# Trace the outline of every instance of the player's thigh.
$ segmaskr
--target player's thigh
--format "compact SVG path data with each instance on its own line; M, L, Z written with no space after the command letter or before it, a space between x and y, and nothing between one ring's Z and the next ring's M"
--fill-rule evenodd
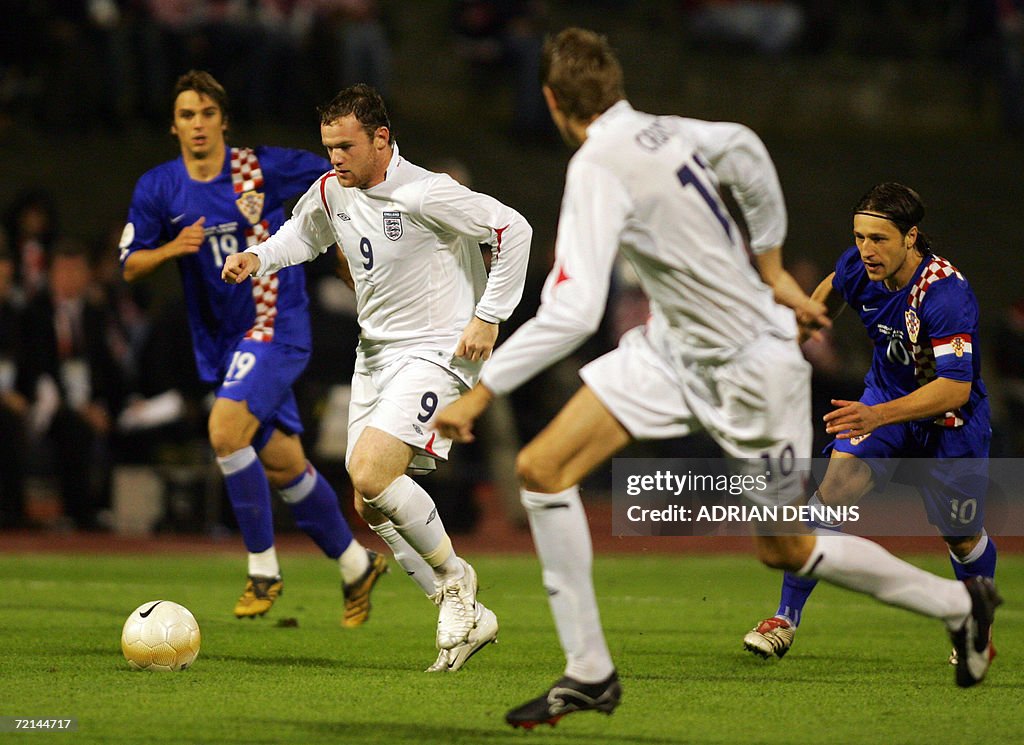
M260 427L260 422L250 410L247 402L217 397L212 407L208 421L209 440L218 457L224 457L249 445Z
M223 380L216 392L216 398L245 403L249 411L264 428L278 425L289 434L298 434L303 431L291 387L304 370L309 358L308 350L279 343L241 340L228 360ZM270 436L269 430L260 442L254 444L261 450Z
M357 373L353 377L346 461L351 475L355 466L367 466L366 456L371 451L359 445L368 429L377 430L408 446L413 454L410 462L406 464L411 473L424 473L434 469L436 460L446 460L453 442L432 428L434 416L443 407L456 400L465 390L465 384L442 366L411 356L370 374Z
M916 459L915 477L929 520L951 546L961 549L967 546L973 547L984 526L987 496L990 486L988 453L991 433L986 420L969 422L962 427L939 430L930 433L935 441L932 451L933 457Z
M585 384L570 400L556 416L521 452L517 460L517 472L524 487L532 491L555 493L578 483L596 467L624 447L631 439L627 431L596 396Z
M679 384L640 329L634 329L623 336L618 347L583 367L579 373L585 384L541 434L522 451L517 467L526 488L547 492L558 491L577 483L598 465L634 439L665 439L684 436L700 428L687 406Z
M367 498L375 497L396 479L405 473L414 455L413 449L393 435L371 426L364 428L353 448L348 467L349 473L355 489Z
M809 558L813 550L815 542L815 537L808 534L781 534L760 534L754 536L755 547L759 560L767 566L786 571L795 572L802 568Z

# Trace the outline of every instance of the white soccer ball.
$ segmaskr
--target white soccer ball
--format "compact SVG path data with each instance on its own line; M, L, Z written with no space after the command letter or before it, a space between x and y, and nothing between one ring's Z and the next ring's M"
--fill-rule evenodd
M121 637L121 644L123 655L132 668L142 670L176 671L185 669L193 662L199 653L201 637L199 626L191 612L179 604L165 600L146 602L133 611L124 624Z

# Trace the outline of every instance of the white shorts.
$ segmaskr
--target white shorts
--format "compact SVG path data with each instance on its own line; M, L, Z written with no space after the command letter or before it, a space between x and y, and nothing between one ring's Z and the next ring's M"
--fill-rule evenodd
M624 334L617 348L581 368L580 376L612 415L636 439L666 439L706 431L723 448L735 471L762 470L765 457L772 464L810 462L812 442L810 399L810 368L795 342L770 336L759 337L727 363L715 366L694 366L677 372L650 344L641 326ZM794 482L790 488L795 492L803 486Z
M370 427L384 431L412 447L416 454L409 468L409 473L420 474L435 470L435 460L447 460L452 441L431 428L434 415L443 408L458 399L468 388L458 377L438 364L411 356L402 358L382 368L366 372L357 372L353 375L349 411L348 438L345 460L347 468L354 447L364 429Z

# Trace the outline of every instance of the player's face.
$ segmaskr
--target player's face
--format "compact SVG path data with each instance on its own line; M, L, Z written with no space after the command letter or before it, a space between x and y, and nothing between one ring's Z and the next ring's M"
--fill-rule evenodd
M341 186L365 189L375 186L384 180L392 151L388 141L390 133L386 127L379 127L371 138L362 125L353 115L348 115L321 126L322 142Z
M202 159L219 152L224 144L224 136L227 126L220 106L207 96L187 89L179 94L174 104L174 117L171 132L178 137L183 153L194 158Z
M855 241L868 277L874 281L882 281L891 286L904 286L909 280L920 261L913 260L920 257L914 248L917 235L917 227L912 227L904 236L890 220L863 214L855 214L853 224L853 230Z

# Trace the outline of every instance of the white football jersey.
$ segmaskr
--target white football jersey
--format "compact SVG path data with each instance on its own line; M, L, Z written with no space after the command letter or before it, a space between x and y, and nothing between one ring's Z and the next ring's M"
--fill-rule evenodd
M342 248L355 283L360 339L356 369L377 369L404 355L423 357L447 366L472 385L481 365L452 357L459 338L474 315L494 324L507 320L522 296L533 228L520 214L490 196L471 191L446 175L430 172L401 158L396 144L384 181L370 189L344 188L331 171L323 175L297 203L290 220L270 239L250 250L262 260L257 277L285 266L313 259L336 241ZM489 277L483 262L479 244L491 244L492 260Z
M586 140L569 162L560 214L553 269L545 283L540 310L496 351L483 370L483 381L494 393L505 394L576 348L597 329L604 311L614 261L619 251L633 266L650 303L651 316L646 329L653 344L676 371L695 364L714 365L727 361L748 342L765 333L795 339L796 329L793 312L775 302L772 293L750 261L739 229L720 198L719 185L730 187L749 227L752 249L758 253L783 244L787 225L785 206L774 166L761 140L744 125L644 114L621 100L590 124Z

